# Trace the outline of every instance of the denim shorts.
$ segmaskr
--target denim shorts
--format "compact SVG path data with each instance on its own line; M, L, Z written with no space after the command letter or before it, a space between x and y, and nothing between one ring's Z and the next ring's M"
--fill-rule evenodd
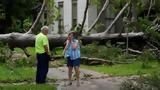
M80 64L80 58L74 59L76 60L71 60L70 57L67 57L67 66L70 67L77 67L78 66L79 68Z

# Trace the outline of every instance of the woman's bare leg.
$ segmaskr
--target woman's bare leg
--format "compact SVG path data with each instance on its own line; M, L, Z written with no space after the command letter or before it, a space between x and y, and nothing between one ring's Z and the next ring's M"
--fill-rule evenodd
M80 73L79 66L75 66L77 67L74 67L76 75L77 82L77 86L80 86L80 81L79 83L80 77Z
M72 79L71 80L72 77L72 71L73 67L69 66L68 67L68 74L69 82L71 85Z

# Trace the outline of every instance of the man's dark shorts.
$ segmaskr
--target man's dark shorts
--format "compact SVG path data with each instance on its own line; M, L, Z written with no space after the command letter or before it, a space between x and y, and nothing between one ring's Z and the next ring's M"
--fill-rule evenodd
M80 64L80 58L74 59L76 60L71 60L70 57L67 57L67 66L70 67L77 67L78 66L79 68Z

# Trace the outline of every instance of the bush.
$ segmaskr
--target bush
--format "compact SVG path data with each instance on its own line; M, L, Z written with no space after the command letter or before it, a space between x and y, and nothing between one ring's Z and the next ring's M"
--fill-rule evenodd
M121 85L120 90L160 90L160 70L156 70L158 71L154 72L149 76L143 77L145 76L143 76L136 80L135 81L131 80L124 81Z
M142 68L150 68L151 66L149 64L150 62L156 60L156 56L155 53L154 53L150 51L144 51L144 53L137 58L138 61L142 61L143 63L142 64Z
M3 43L0 43L0 63L7 63L9 66L13 63L11 59L12 55L12 51L9 49L8 45L4 45Z
M27 30L29 30L30 26L31 28L32 23L30 22L32 22L30 18L28 18L24 20L24 28Z
M29 58L25 56L27 55L24 54L24 52L15 52L17 51L14 52L9 49L8 45L6 45L2 43L0 43L0 63L8 65L6 66L10 68L25 66L33 66L35 63L35 56L30 56Z
M122 50L121 48L115 47L113 46L109 47L96 45L96 43L88 45L84 46L81 46L81 52L82 56L85 56L93 58L100 58L108 60L121 60L125 58L125 55L123 55Z
M146 18L138 18L138 21L139 29L143 31L147 37L148 38L152 41L153 40L159 42L160 40L160 33L155 30L159 27L155 27L152 23L151 21L150 21Z
M22 58L24 57L17 59L19 60L16 60L14 61L15 65L13 66L19 67L30 66L34 66L35 64L35 57L33 56L31 56L27 58Z

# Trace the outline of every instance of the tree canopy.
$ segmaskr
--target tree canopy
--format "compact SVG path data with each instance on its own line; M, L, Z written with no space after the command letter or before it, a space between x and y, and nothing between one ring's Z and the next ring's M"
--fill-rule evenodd
M28 18L28 22L29 20L31 24L32 20L31 21L33 14L32 10L33 12L33 10L39 2L39 0L1 0L0 2L2 6L2 9L5 13L5 17L2 21L2 18L0 21L3 23L5 23L5 26L0 26L3 27L4 27L1 31L0 33L4 33L15 32L15 31L19 32L23 32L24 27L24 23Z

